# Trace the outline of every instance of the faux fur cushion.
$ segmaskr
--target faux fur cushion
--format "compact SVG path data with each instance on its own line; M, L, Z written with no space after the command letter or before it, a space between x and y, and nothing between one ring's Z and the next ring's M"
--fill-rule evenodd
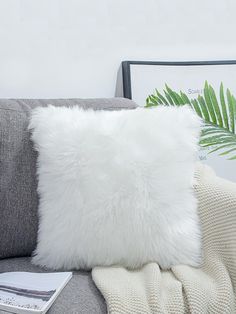
M201 240L197 208L197 202L192 189L195 162L197 157L198 143L201 121L188 107L160 107L153 109L140 108L135 110L110 112L102 111L83 110L79 108L58 108L50 106L46 108L37 108L33 112L30 124L32 131L32 138L39 153L38 160L38 171L40 203L39 207L40 223L38 234L38 242L33 260L35 264L55 269L89 269L97 265L108 265L117 264L132 268L138 267L148 262L155 261L165 269L177 264L199 265L201 258Z

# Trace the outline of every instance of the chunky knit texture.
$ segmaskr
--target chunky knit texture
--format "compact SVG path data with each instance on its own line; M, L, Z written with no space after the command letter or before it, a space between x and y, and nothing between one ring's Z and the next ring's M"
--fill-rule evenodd
M184 265L175 266L169 271L162 271L156 263L149 263L139 270L131 271L121 267L95 267L92 272L93 280L105 298L109 313L128 313L133 314L138 313L142 314L149 313L168 313L179 314L184 313L199 314L203 313L218 314L236 313L236 302L235 298L236 290L236 184L217 177L210 168L199 164L196 173L195 190L198 200L199 214L202 226L204 263L200 269Z

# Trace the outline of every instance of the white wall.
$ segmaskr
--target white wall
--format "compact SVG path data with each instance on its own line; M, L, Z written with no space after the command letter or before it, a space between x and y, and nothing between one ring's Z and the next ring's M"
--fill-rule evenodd
M107 0L0 0L0 97L109 97L115 94L117 73L121 60L167 60L236 59L236 20L235 16L236 8L236 0Z

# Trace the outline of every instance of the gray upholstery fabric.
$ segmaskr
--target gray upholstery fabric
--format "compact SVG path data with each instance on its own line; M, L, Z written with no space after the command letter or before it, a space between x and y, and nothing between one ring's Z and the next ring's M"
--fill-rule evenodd
M67 313L74 314L98 314L107 312L106 307L105 301L99 291L94 284L92 280L90 272L81 271L73 272L73 277L62 291L58 297L55 302L47 313L50 314L63 314ZM6 259L0 260L0 272L16 271L39 272L46 272L47 270L35 266L30 263L30 258L12 258L10 259ZM0 314L7 313L0 310Z
M47 100L29 100L0 99L0 238L0 258L23 256L30 256L36 244L38 222L37 215L38 200L37 193L36 162L36 154L32 147L30 139L30 135L27 129L30 111L37 106L46 106L47 104L72 106L77 105L84 108L103 109L110 110L123 109L134 109L137 105L128 99L116 98L111 99L69 99Z

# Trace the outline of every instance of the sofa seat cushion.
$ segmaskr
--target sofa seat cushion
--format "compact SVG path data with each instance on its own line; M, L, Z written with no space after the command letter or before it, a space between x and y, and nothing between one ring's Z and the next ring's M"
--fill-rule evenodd
M106 313L106 305L105 301L99 291L96 287L92 280L91 273L84 271L78 271L74 272L72 278L63 290L47 313L50 314L63 314L67 313L74 314L95 314ZM39 272L50 272L52 271L40 268L36 266L31 263L31 258L16 258L4 259L0 260L0 273L5 272L16 271ZM0 310L0 313L3 314L7 312Z

